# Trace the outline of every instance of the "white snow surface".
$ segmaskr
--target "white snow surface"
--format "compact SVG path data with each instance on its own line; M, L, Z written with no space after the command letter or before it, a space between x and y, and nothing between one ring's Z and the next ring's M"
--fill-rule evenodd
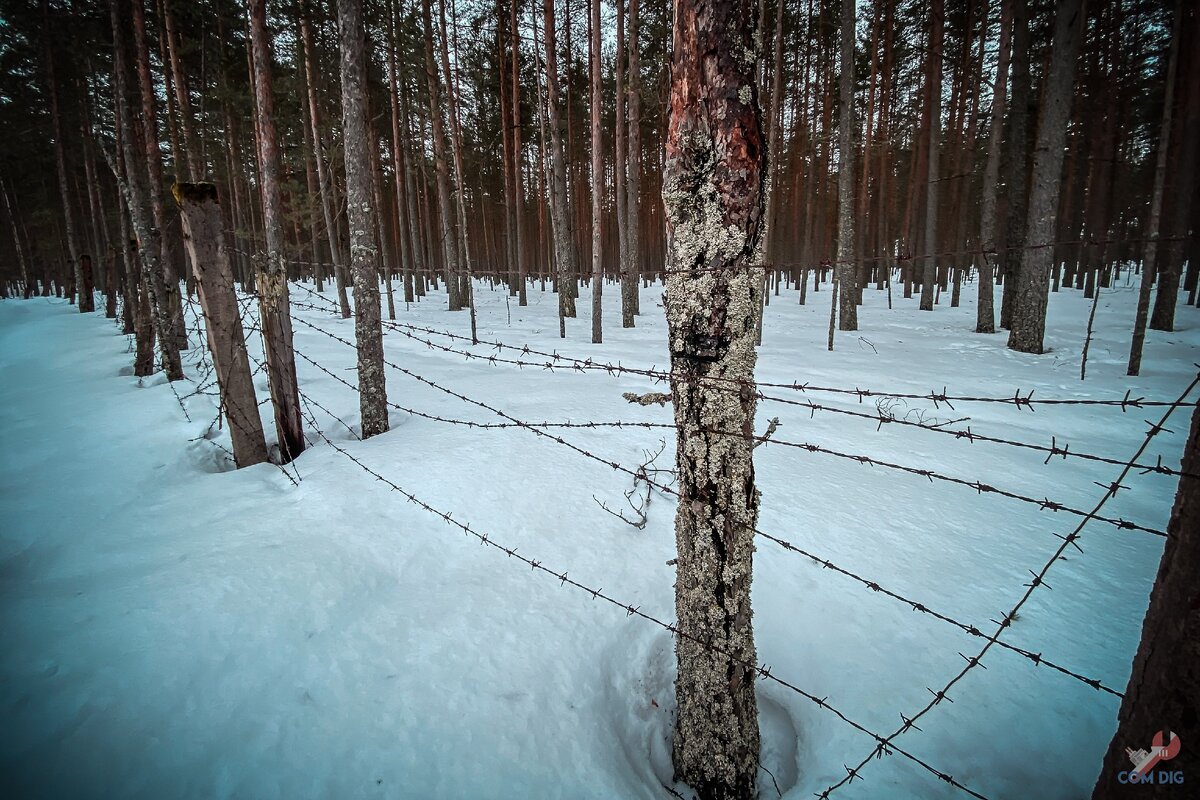
M674 658L670 633L487 547L391 490L319 438L287 471L265 464L237 471L209 437L229 447L227 431L207 432L217 407L209 394L191 395L203 371L193 350L185 383L131 377L128 345L112 322L52 299L0 302L0 715L0 796L12 798L668 798ZM673 499L656 493L643 531L603 512L596 500L621 509L631 478L525 429L477 429L391 412L391 432L361 443L329 414L358 425L357 395L299 358L302 391L329 410L312 409L320 429L363 464L501 544L664 621L673 620ZM1149 332L1141 378L1124 376L1136 288L1125 278L1101 295L1086 383L1078 379L1088 302L1075 290L1051 295L1045 356L1007 351L1004 334L975 335L974 284L964 286L962 307L919 312L915 302L867 289L858 333L839 333L835 352L825 351L829 292L798 306L794 289L770 299L758 379L907 392L1046 397L1174 399L1197 371L1197 310L1180 305L1177 333ZM754 451L762 504L760 528L989 634L1079 518L891 470L770 443ZM752 590L759 661L872 731L888 735L963 667L983 641L760 538ZM997 647L897 745L989 798L1087 796L1116 725L1117 698ZM1003 639L1123 691L1164 541L1093 521L1025 607ZM1120 467L965 439L774 403L759 404L757 431L779 416L777 437L887 459L1090 510ZM666 388L636 376L496 365L441 352L389 331L384 339L389 360L525 421L671 421L670 408L630 406L620 395ZM620 329L615 291L606 298L605 345L590 345L587 289L564 340L558 339L555 295L531 290L529 307L478 283L480 338L641 367L668 365L660 286L645 287L636 329ZM764 747L761 797L810 798L871 752L875 741L781 684L758 680ZM1161 409L911 403L898 409L980 433L1128 459ZM835 798L950 798L962 794L898 754L874 761ZM632 470L667 437L658 466L674 465L671 431L601 428L550 432ZM1101 513L1165 529L1177 479L1134 471ZM497 416L389 369L391 401L446 418L495 423ZM354 383L354 351L298 323L296 348ZM448 313L440 291L398 312L398 321L467 334L467 313ZM1177 467L1190 409L1178 411L1141 460ZM770 394L873 412L872 399L766 390ZM353 320L303 309L300 318L353 340ZM437 339L478 354L518 354ZM269 404L262 405L269 440L274 436Z

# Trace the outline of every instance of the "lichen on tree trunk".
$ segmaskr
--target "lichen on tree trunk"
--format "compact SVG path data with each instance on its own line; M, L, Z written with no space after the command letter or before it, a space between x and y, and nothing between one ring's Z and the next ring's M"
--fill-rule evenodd
M371 175L372 158L370 148L373 137L368 135L368 116L364 46L365 38L361 0L346 0L338 4L338 25L340 46L347 209L350 237L350 261L352 269L361 421L363 439L387 431L389 427L382 340L379 281L377 276L378 254L375 244L375 211L372 207L373 191Z
M670 108L663 193L667 223L668 263L664 304L668 321L680 495L675 524L678 557L676 595L678 626L674 765L676 777L692 786L702 798L752 798L759 756L759 737L752 665L755 661L750 602L753 538L760 498L755 490L751 439L717 435L713 431L753 431L755 392L753 386L755 326L762 281L760 235L763 222L764 141L755 78L755 9L749 0L676 0Z

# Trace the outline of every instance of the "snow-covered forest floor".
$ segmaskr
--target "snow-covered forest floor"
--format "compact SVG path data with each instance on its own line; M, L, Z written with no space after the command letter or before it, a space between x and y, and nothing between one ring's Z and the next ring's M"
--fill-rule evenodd
M113 323L53 299L0 302L0 794L6 797L151 798L665 798L674 658L667 631L504 555L407 500L307 429L314 445L284 472L266 463L237 472L206 434L217 405L192 382L175 386L190 421L163 376L132 378L126 342ZM319 430L365 466L502 545L661 620L673 619L673 499L655 492L642 530L600 508L625 509L631 477L524 428L477 429L393 411L391 432L361 443L331 415L357 425L357 395L300 357L300 381ZM1046 356L1009 352L1004 335L974 335L974 284L964 286L963 306L922 313L910 302L868 289L857 334L839 333L835 352L827 352L828 291L799 307L794 290L770 299L758 379L899 392L1062 398L1175 398L1194 376L1200 338L1195 309L1179 308L1177 334L1150 333L1141 378L1124 376L1137 289L1122 281L1101 297L1085 383L1078 374L1089 302L1073 290L1051 295ZM998 495L775 443L755 450L764 530L895 592L988 633L1079 520ZM888 735L961 669L984 641L769 541L758 541L753 596L759 658L773 674L823 699L869 730ZM1117 697L998 647L897 745L989 798L1076 798L1088 793L1116 724ZM1118 691L1124 689L1162 545L1161 537L1094 521L1002 638ZM759 404L758 432L778 416L777 440L809 442L1090 510L1121 467L1005 446L774 402ZM671 422L670 409L629 405L621 393L666 390L647 378L472 361L385 330L388 360L525 422ZM617 290L608 286L605 345L589 344L588 292L560 341L554 295L531 290L527 309L479 284L479 337L636 367L667 366L660 286L644 289L637 329L620 329ZM1015 440L1127 460L1162 410L885 401L895 416ZM842 778L876 743L805 697L771 681L758 681L765 749L762 797L806 798ZM899 754L873 762L835 797L940 798L960 793ZM669 429L555 428L549 433L633 470L666 442L658 467L674 465ZM1134 471L1102 514L1165 529L1177 479ZM504 418L389 369L391 402L443 418L496 424ZM298 322L296 350L353 383L355 351ZM467 335L467 312L449 314L439 292L397 313L399 322ZM1177 468L1189 409L1179 411L1141 460ZM873 398L764 389L767 394L875 414ZM354 321L300 308L298 318L352 341ZM440 345L540 363L546 359L433 336ZM296 287L294 301L320 303ZM189 376L203 373L193 351Z

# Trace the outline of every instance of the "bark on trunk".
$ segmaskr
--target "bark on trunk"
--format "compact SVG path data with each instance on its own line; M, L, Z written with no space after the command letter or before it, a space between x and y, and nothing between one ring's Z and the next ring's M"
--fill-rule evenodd
M715 434L713 430L752 432L754 416L755 323L763 274L758 246L763 222L764 140L756 84L755 14L752 0L675 0L671 87L663 192L667 229L667 273L664 300L668 324L680 496L675 523L678 558L676 589L678 676L676 686L677 717L673 751L675 774L705 798L753 798L760 750L753 665L755 661L750 602L753 543L759 500L754 481L751 439Z
M1200 136L1200 56L1193 45L1185 51L1180 66L1182 80L1177 81L1174 98L1178 113L1172 141L1172 168L1167 179L1167 206L1163 216L1166 239L1159 252L1158 286L1149 325L1154 330L1173 331L1180 279L1185 252L1185 238L1196 233L1191 228L1196 179L1200 166L1200 148L1196 145ZM1181 41L1194 43L1200 35L1200 11L1194 3L1185 3L1181 28Z
M174 358L178 358L178 350L187 348L186 332L183 320L180 292L180 278L173 263L166 233L167 225L162 168L162 156L157 127L157 97L150 70L150 58L145 26L143 0L132 0L132 26L135 42L138 82L141 94L141 112L143 157L147 167L147 188L154 224L159 234L157 245L161 251L155 266L161 270L163 293L158 301L164 305L166 327L159 330L160 340L169 340L166 344L176 351Z
M209 183L176 183L172 192L180 209L183 238L195 275L221 398L221 406L229 423L235 463L239 468L268 461L268 453L247 354L241 317L229 261L224 242L224 231L216 187Z
M463 306L458 290L460 268L453 226L453 214L450 197L450 182L442 115L439 84L433 46L432 16L430 0L422 0L421 9L424 32L425 65L429 96L434 158L435 163L438 212L448 298L448 308L452 311L460 310Z
M350 310L347 292L348 274L339 240L332 186L331 166L327 162L324 154L320 129L320 114L316 91L316 78L312 54L313 46L307 6L305 6L300 19L301 40L303 46L308 105L314 156L316 162L321 208L325 224L326 235L334 270L336 292L342 317L350 318Z
M1008 119L1004 133L1005 139L1004 195L1006 207L1006 217L1000 268L1003 291L1001 301L1000 326L1006 329L1011 327L1011 320L1016 298L1016 283L1022 260L1028 202L1028 126L1031 85L1029 62L1030 34L1027 0L1012 0L1013 22L1011 57L1011 94L1008 105Z
M134 114L131 106L130 65L128 44L125 40L126 13L122 0L110 0L111 21L114 35L114 63L116 108L118 140L123 154L118 176L132 223L140 258L140 270L145 286L145 300L149 308L147 316L153 320L153 332L157 338L164 369L170 381L183 379L182 365L168 308L167 291L161 266L162 252L160 231L155 222L146 172L145 148L141 139L142 129L134 125ZM152 365L147 367L139 357L134 370L143 369L148 376L153 370Z
M1173 98L1178 66L1183 2L1176 0L1176 5L1169 52L1162 118L1156 156L1154 179L1145 233L1147 240L1142 256L1139 293L1127 372L1131 376L1139 375L1149 313L1161 222L1161 217L1173 118Z
M618 236L619 269L621 284L621 304L622 326L626 328L634 327L634 296L637 291L637 276L633 269L628 237L628 216L626 187L627 145L626 95L624 61L625 39L624 19L625 13L623 0L616 0L616 21L617 35L615 53L615 96L614 165L614 191L616 210L616 224Z
M355 327L362 435L366 438L387 431L389 427L382 338L379 284L377 274L378 255L374 234L376 223L372 199L371 150L373 144L368 135L368 120L365 54L365 37L361 0L340 0L337 5L340 55L347 204L350 238L350 263L353 280Z
M979 264L979 276L976 333L995 333L993 278L993 268L988 253L997 251L996 228L997 195L1000 167L1005 110L1012 21L1012 0L1003 0L1002 5L996 74L994 79L988 150L981 195L980 242L984 254Z
M299 455L305 448L294 354L286 266L284 261L283 208L280 185L280 158L274 120L274 103L272 93L272 59L266 21L265 0L248 0L255 94L259 125L259 154L266 249L265 259L259 259L255 279L259 295L264 347L276 428L282 462L287 463Z
M63 136L63 129L58 99L58 89L55 72L53 50L48 37L45 50L48 90L54 139L55 157L66 238L76 285L78 289L78 310L82 313L95 311L93 295L84 291L84 277L79 244L74 223L74 217L70 196ZM52 27L47 0L43 0L43 16L48 29Z
M928 127L928 141L924 238L923 247L926 254L923 260L922 282L919 310L932 311L934 304L934 291L936 282L938 241L939 161L941 122L942 67L944 31L944 0L933 0L930 11L931 32L927 62L927 102L926 123Z
M1084 0L1063 0L1057 8L1049 72L1039 115L1037 139L1032 166L1032 184L1026 226L1026 239L1015 287L1017 294L1008 344L1009 349L1031 353L1043 353L1048 283L1053 251L1050 245L1055 234L1063 154L1072 98L1073 82L1084 23Z
M1175 756L1159 763L1150 773L1167 770L1193 776L1200 770L1200 750L1193 745L1200 740L1200 548L1200 477L1200 420L1200 409L1195 410L1183 456L1182 471L1168 528L1168 537L1151 595L1131 673L1118 714L1118 728L1110 744L1091 798L1097 800L1132 797L1169 798L1181 796L1181 787L1163 781L1141 784L1132 790L1117 777L1132 768L1130 750L1151 749L1151 745L1169 745L1173 739Z
M604 176L601 125L602 89L600 11L600 0L590 0L591 25L590 34L590 55L591 99L590 103L592 210L591 226L592 232L592 334L591 343L603 343L602 308L603 274L602 257L602 209Z
M639 33L640 0L629 0L628 76L627 81L628 107L628 148L629 158L626 182L627 239L630 269L633 275L634 287L631 298L634 314L640 314L640 294L637 287L639 278L643 274L644 262L641 251L642 244L640 235L641 217L640 209L641 201L641 77Z
M575 296L571 286L578 272L567 186L560 110L555 27L554 0L543 0L545 31L545 46L548 118L550 130L551 192L552 198L551 209L560 312L562 318L572 318L576 316Z
M855 289L857 271L853 212L854 198L854 155L852 138L853 118L853 78L855 23L855 0L842 0L840 41L839 112L838 132L839 146L837 272L838 300L838 329L844 331L857 331L857 299ZM831 330L829 339L831 350L833 334ZM935 9L940 1L935 0Z

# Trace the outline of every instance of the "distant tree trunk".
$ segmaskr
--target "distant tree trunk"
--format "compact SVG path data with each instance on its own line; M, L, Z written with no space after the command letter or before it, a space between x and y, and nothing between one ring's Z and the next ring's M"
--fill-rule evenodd
M926 197L924 239L923 247L926 252L923 263L921 292L919 310L932 311L934 304L934 291L937 278L938 225L939 175L939 161L941 118L942 69L945 12L943 0L933 0L929 14L931 32L926 60L927 80L927 100L926 123L928 127L928 146L926 180Z
M442 34L441 41L441 58L446 81L453 156L457 221L461 263L464 274L457 276L461 287L461 301L469 309L472 339L473 343L477 343L477 327L473 293L473 278L470 239L466 207L466 186L464 164L463 139L459 103L458 83L456 73L460 62L457 47L457 11L454 18L455 42L455 72L451 72L446 32L445 1L439 0L439 17ZM521 305L525 305L526 291L523 279L520 291Z
M367 79L364 49L366 36L363 24L362 0L339 0L337 5L340 54L347 206L350 235L350 254L355 310L355 328L362 434L365 439L389 429L380 310L380 297L377 267L379 257L373 237L376 221L372 198L371 152L375 144L368 136ZM386 233L380 229L381 240Z
M550 131L551 191L551 210L560 313L562 318L572 318L576 316L575 298L572 288L578 269L569 209L569 196L567 187L560 108L555 29L554 0L543 0L548 119Z
M180 209L184 243L194 270L221 398L221 406L229 422L235 462L239 468L268 461L268 454L247 354L239 307L233 281L233 275L225 249L223 224L215 185L208 183L176 183L173 192Z
M1032 353L1043 353L1049 273L1053 256L1052 240L1054 236L1064 147L1071 105L1074 76L1084 21L1083 0L1062 0L1057 7L1050 65L1042 100L1032 171L1033 183L1030 195L1026 229L1026 243L1016 284L1017 295L1008 344L1010 349Z
M616 210L615 222L618 236L618 260L621 285L621 304L622 326L626 328L634 327L634 298L638 289L638 280L629 251L626 182L627 158L627 131L626 108L627 104L624 65L625 55L624 0L616 0L616 17L617 39L614 53L615 89L614 172L614 194Z
M195 134L186 76L181 64L179 53L179 44L169 0L162 0L163 23L167 47L169 65L175 96L175 101L180 115L184 141L187 175L188 180L199 180L204 177L205 169Z
M591 98L590 102L592 205L592 343L603 343L602 313L603 270L602 261L602 205L604 190L604 173L601 125L602 89L600 10L600 0L590 0L591 27L590 34L590 50Z
M767 143L764 209L765 213L762 236L764 262L769 265L772 273L777 269L778 249L775 245L775 228L779 194L776 190L775 182L782 179L782 174L777 168L777 161L780 153L779 134L780 124L779 113L782 100L783 46L783 18L784 2L777 2L773 41L774 45L772 64L772 84L767 119ZM756 322L756 344L761 345L767 295L765 283L761 292L762 306L759 310ZM765 5L760 4L760 20L764 19ZM760 67L764 63L760 57ZM766 70L760 69L760 75Z
M110 13L114 37L114 60L117 136L123 159L118 174L134 230L141 261L141 271L147 293L146 301L153 319L153 330L157 337L164 369L169 380L181 380L183 376L182 364L171 320L161 265L162 256L161 235L153 213L147 176L143 170L146 164L144 143L138 140L143 129L135 126L133 110L131 106L129 46L125 39L127 18L123 0L110 0ZM135 364L135 375L138 368L145 369L148 376L153 370L152 359L148 366L139 359ZM144 358L151 359L146 353L140 353Z
M626 183L627 237L630 269L633 275L634 288L631 297L634 314L640 314L640 296L637 285L644 270L644 261L641 250L642 244L640 235L641 217L641 73L639 46L640 0L629 0L628 57L628 148L629 158Z
M1029 194L1028 187L1028 123L1031 89L1030 66L1030 28L1027 0L1012 0L1011 91L1007 109L1008 117L1004 133L1004 175L1005 225L1000 268L1003 291L1001 302L1000 325L1006 329L1011 327L1011 319L1016 299L1017 276L1021 268Z
M280 182L280 159L274 119L274 104L272 92L272 58L266 20L265 0L247 0L253 61L254 89L258 118L260 176L266 246L265 259L259 260L255 281L259 296L265 357L282 463L290 462L305 449L294 353L286 266L284 261L283 210Z
M180 277L175 268L166 233L167 225L162 168L163 161L157 126L157 98L150 70L150 60L144 18L143 0L132 0L132 26L135 44L138 81L141 94L141 112L143 157L147 167L147 185L154 222L159 234L157 246L162 250L159 261L164 292L161 302L165 304L167 328L159 330L160 339L169 339L168 345L177 351L188 348L180 295Z
M1200 166L1200 93L1200 58L1194 46L1200 36L1200 10L1195 3L1185 3L1181 27L1181 41L1194 43L1185 52L1181 66L1181 80L1176 83L1174 101L1177 105L1178 117L1175 122L1171 151L1174 156L1167 179L1164 225L1167 241L1162 242L1158 255L1158 286L1149 325L1153 330L1173 331L1176 307L1187 236L1197 234L1191 227L1193 221L1192 208L1198 171Z
M407 190L405 178L408 169L404 143L401 131L397 60L396 55L397 43L395 6L390 0L388 15L390 20L388 49L387 53L388 85L390 96L390 116L392 136L391 150L396 208L399 255L403 271L404 301L410 303L415 301L413 277L415 262L410 234L411 229L407 218Z
M426 72L428 86L435 167L438 209L449 311L461 310L463 304L458 292L460 265L458 259L458 249L453 226L454 213L451 207L449 177L439 84L433 46L432 14L430 0L421 0L421 10L424 27L424 41Z
M754 411L755 328L762 278L758 249L764 211L765 145L755 79L755 21L752 0L675 0L670 101L663 193L667 225L666 311L672 367L672 396L677 433L678 504L675 525L678 554L676 589L678 679L676 685L677 713L673 753L675 775L705 798L754 798L759 756L759 736L753 665L756 659L750 609L753 539L759 503L754 477L751 440L713 431L753 431Z
M53 49L51 45L52 38L48 37L46 41L45 57L50 108L54 139L55 156L66 238L73 271L75 284L78 289L78 310L82 313L95 311L93 296L84 292L84 277L79 244L75 228L69 189L61 115L59 110L58 89L55 73ZM49 15L48 0L42 0L43 16L48 30L52 29L53 23Z
M1181 25L1184 3L1180 0L1175 0L1175 9L1169 49L1161 127L1157 147L1154 177L1145 235L1147 241L1143 249L1139 293L1127 372L1131 376L1139 375L1151 299L1151 292L1155 278L1155 268L1161 224L1161 214L1171 138L1174 90L1178 68Z
M348 276L339 240L333 196L331 169L322 150L322 142L320 130L320 114L316 91L316 76L312 54L313 48L308 9L305 2L300 18L301 43L303 48L311 133L316 164L321 207L324 220L331 261L333 262L336 292L342 317L347 319L351 315L347 293Z
M993 86L993 102L991 111L988 150L980 202L980 244L984 254L979 265L979 276L976 332L981 333L995 333L993 285L993 267L987 255L996 251L997 197L1002 145L1012 20L1012 0L1002 0L997 66Z
M0 192L3 196L5 208L9 221L17 257L19 270L19 276L22 286L22 295L24 299L29 299L33 294L35 288L31 276L14 209L9 194L8 188L4 181L0 179Z
M1200 476L1200 409L1193 411L1191 429L1183 452L1182 473L1167 530L1168 536L1151 595L1131 673L1118 713L1118 727L1108 749L1092 796L1093 800L1134 797L1135 793L1117 779L1119 772L1133 768L1126 750L1148 749L1161 733L1163 746L1174 736L1178 738L1176 757L1159 763L1158 770L1181 771L1190 777L1200 771L1200 749L1192 745L1200 740L1200 612ZM1137 786L1137 797L1168 798L1180 796L1180 787L1164 782Z
M857 331L857 300L855 286L857 271L854 225L854 154L852 136L854 121L853 115L855 15L855 0L842 0L841 11L839 97L839 119L838 126L839 148L837 270L837 284L840 290L838 329L844 331ZM941 0L935 0L935 10Z
M520 31L517 17L519 0L510 0L511 88L511 98L509 106L512 117L512 154L514 221L514 249L516 260L515 268L518 285L517 293L519 306L527 306L527 267L525 252L523 168L520 91Z

